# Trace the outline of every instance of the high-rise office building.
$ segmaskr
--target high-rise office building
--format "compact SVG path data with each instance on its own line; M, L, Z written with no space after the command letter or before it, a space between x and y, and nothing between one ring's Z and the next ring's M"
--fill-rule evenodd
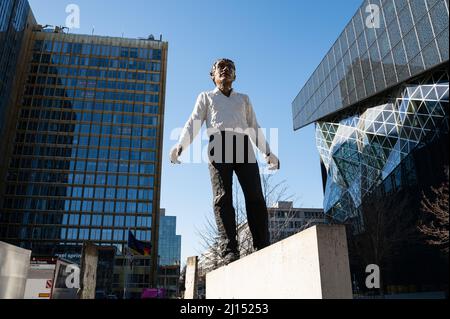
M7 160L5 156L8 152L8 147L12 146L4 141L12 139L12 133L16 125L15 119L17 111L15 107L18 94L17 93L21 79L18 75L23 67L26 53L26 47L31 44L30 38L32 29L36 23L27 0L5 0L0 2L0 135L2 139L2 143L0 143L0 180L3 180L7 169ZM5 183L0 183L0 194L4 192ZM2 200L0 196L0 207Z
M70 34L64 33L61 28L47 29L35 24L27 45L21 47L25 54L23 68L13 68L8 71L23 79L18 88L16 104L10 106L17 112L9 141L9 152L5 153L7 167L5 177L1 182L4 186L0 216L0 239L31 250L34 255L61 255L67 258L79 256L82 242L90 241L102 246L115 246L119 253L127 241L129 229L140 240L152 242L152 275L156 272L157 258L162 145L167 49L167 43L152 37L146 40Z
M181 236L176 234L176 216L166 216L165 209L161 208L160 213L159 241L159 265L163 266L166 265L181 265Z
M294 207L292 201L279 201L272 207L268 207L269 221L269 230L271 243L277 242L315 225L326 223L326 218L323 212L323 209L317 208L306 208Z
M176 216L165 216L165 208L161 208L159 216L160 216L159 236L158 248L157 287L165 289L165 298L171 298L176 297L178 290L178 283L180 272L181 246L181 236L176 234ZM134 256L131 260L124 256L116 258L115 262L112 288L112 293L119 297L128 298L140 298L142 293L142 288L148 288L148 284L150 273L149 265L151 261L151 257L145 256Z
M159 241L159 251L158 286L165 289L166 295L167 297L172 298L176 297L179 291L179 282L181 262L181 236L176 234L176 216L167 216L164 209L162 207L160 214Z
M409 290L441 289L440 284L448 283L448 270L444 270L436 251L424 244L424 240L412 241L409 236L415 231L414 226L422 217L421 201L424 195L430 195L431 187L436 187L449 179L444 172L448 164L448 120L449 84L448 64L449 58L449 3L444 0L365 0L356 13L297 96L292 105L294 128L298 129L315 122L317 146L320 152L324 187L324 212L335 221L352 223L354 234L362 234L366 231L375 231L374 227L383 227L383 243L379 242L387 252L386 270L384 276L386 285L408 287L414 286ZM373 215L383 216L383 226L374 222ZM401 248L396 246L401 241Z
M28 40L29 32L27 32L34 23L34 19L27 0L4 0L0 2L0 91L0 132L2 132L4 127L9 109L12 103L11 99L13 94L14 83L17 79L15 70L18 66L23 47Z

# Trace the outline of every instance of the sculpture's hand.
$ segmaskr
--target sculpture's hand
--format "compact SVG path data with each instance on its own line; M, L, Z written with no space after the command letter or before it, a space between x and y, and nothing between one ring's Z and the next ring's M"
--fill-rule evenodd
M178 159L182 152L182 147L180 144L176 144L171 150L170 153L170 157L171 163L176 164L181 164L181 163Z
M279 160L274 154L270 153L270 154L265 156L265 159L267 163L269 166L268 170L279 170L280 168L280 164Z

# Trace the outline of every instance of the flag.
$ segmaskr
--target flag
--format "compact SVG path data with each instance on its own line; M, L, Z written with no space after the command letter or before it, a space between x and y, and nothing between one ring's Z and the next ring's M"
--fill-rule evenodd
M150 256L151 252L152 245L149 243L143 241L137 240L131 231L129 231L128 238L128 248L134 252L134 253L139 255Z

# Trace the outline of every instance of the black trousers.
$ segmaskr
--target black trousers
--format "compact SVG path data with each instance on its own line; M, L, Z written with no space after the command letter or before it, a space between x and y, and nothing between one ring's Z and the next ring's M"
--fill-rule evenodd
M254 157L253 149L246 136L244 145L246 154L250 149L250 155L245 157L244 163L235 161L237 157L233 156L233 161L229 162L224 161L219 163L210 160L209 167L213 193L213 204L215 216L220 238L221 253L223 257L230 253L239 254L238 249L236 225L236 217L235 210L233 206L233 173L235 173L241 186L244 196L249 228L253 238L253 245L255 249L260 250L269 245L268 214L265 200L263 195L259 170L257 162L252 160ZM223 147L222 151L224 155L228 151L237 152L235 143L231 149ZM214 151L211 147L208 154L212 155ZM213 136L210 141L214 140Z

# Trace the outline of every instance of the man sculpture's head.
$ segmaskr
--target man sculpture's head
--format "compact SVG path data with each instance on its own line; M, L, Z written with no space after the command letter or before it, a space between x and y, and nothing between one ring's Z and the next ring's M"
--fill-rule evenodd
M236 71L234 62L231 60L223 58L216 61L213 65L210 74L211 78L216 86L231 86L232 82L236 79Z

